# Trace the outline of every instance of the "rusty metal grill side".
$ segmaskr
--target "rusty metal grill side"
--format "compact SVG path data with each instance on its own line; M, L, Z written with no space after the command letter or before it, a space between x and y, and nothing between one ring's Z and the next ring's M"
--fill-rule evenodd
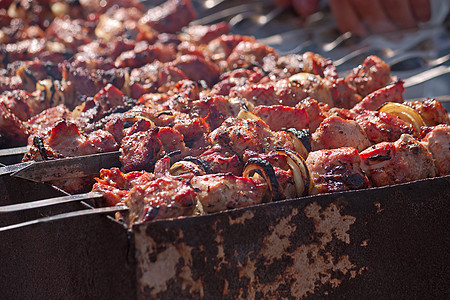
M450 176L401 185L346 193L331 194L264 205L202 217L142 224L134 227L136 246L138 299L218 299L269 299L295 299L325 297L368 298L443 297L448 292L447 285L450 275L448 268L450 239L448 228L450 189Z

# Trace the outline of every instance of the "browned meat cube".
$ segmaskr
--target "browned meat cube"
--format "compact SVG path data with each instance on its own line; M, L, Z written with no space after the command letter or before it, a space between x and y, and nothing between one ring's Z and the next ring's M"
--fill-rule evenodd
M435 127L426 135L422 141L424 142L428 150L432 153L437 170L437 175L446 175L450 174L450 125L443 124Z
M331 149L343 147L351 147L356 148L359 152L370 146L371 144L366 134L361 126L356 121L350 120L345 120L336 116L330 116L322 122L317 130L313 133L311 146L312 146L313 151L323 149Z
M432 177L436 175L435 167L431 153L427 150L425 146L411 136L411 135L403 134L400 139L395 142L382 142L371 147L360 153L362 163L362 167L364 171L370 179L374 186L381 186L402 183Z
M390 67L382 60L376 56L370 56L365 59L363 64L353 69L351 73L347 76L345 80L352 86L357 90L358 94L364 97L377 90L385 86L392 81L390 73Z
M361 160L356 149L349 147L344 147L336 149L315 151L310 153L306 161L307 166L314 183L314 188L313 193L326 193L350 190L360 189L369 187L369 181L365 174L361 171Z

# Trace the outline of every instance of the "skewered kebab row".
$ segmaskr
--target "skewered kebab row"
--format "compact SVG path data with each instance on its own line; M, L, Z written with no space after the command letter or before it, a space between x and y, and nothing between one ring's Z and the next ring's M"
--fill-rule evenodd
M227 35L229 28L226 24L186 27L181 34L175 35L184 25L176 23L179 18L170 18L176 29L166 29L173 33L159 33L155 21L144 22L140 12L132 9L115 8L104 14L89 17L87 21L59 18L50 25L47 38L18 40L2 49L3 61L8 67L0 81L2 90L17 90L1 104L4 111L0 125L4 136L17 140L11 133L21 137L20 144L28 139L32 146L25 159L38 160L117 150L120 144L124 174L117 170L104 170L94 189L104 192L107 205L125 203L133 208L131 222L189 214L199 202L207 212L300 196L310 193L331 192L400 182L433 176L431 154L407 134L420 138L420 121L402 106L375 111L387 101L403 103L401 81L392 83L388 64L371 55L345 78L339 78L332 61L311 53L281 57L271 48L250 37ZM450 173L445 165L449 150L439 145L448 143L448 126L443 125L438 134L426 140L442 175ZM429 100L424 103L410 103L427 121L426 125L448 124L448 117L440 102ZM397 165L390 163L392 159L403 161L404 147L415 149L412 157L424 162L422 171L410 175L394 172ZM73 192L89 185L90 180L78 179L63 183L64 188ZM170 1L162 9L168 13L180 14L179 7L190 6L187 1ZM48 55L58 49L75 53L74 60L56 65L65 55ZM15 108L25 104L30 106L29 115L16 116L10 111L27 111ZM379 148L396 155L378 156ZM18 62L10 60L28 60L37 54L41 60ZM394 142L399 139L404 140L394 145L387 143L377 147L381 141ZM370 164L378 159L384 160L384 164ZM309 129L312 135L302 134L302 129ZM21 49L33 50L22 56ZM296 152L306 159L306 165ZM115 31L105 29L114 25ZM366 148L376 143L375 149Z

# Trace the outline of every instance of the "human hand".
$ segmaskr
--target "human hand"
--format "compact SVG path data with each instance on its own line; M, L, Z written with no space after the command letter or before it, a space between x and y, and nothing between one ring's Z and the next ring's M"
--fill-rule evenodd
M341 32L351 32L357 35L362 36L372 33L392 32L400 29L415 28L419 22L425 22L429 20L431 15L430 0L330 0L329 3L338 27ZM291 5L300 16L305 17L315 12L318 8L319 0L274 0L277 4L286 6Z

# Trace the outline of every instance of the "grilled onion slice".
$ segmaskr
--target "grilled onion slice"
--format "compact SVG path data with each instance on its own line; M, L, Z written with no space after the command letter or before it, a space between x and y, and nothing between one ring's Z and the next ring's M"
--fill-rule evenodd
M212 172L207 172L209 171L209 167L208 167L206 162L198 158L192 157L187 157L177 162L172 165L169 171L171 175L176 176L176 175L180 175L188 173L192 173L197 176L204 175Z
M60 104L64 104L70 108L73 104L74 99L73 92L73 88L70 82L62 82L55 80L46 79L36 82L36 90L40 92L41 102L46 107L52 107L56 106Z
M251 178L257 174L263 178L267 184L268 188L271 193L271 201L281 200L282 196L279 191L279 183L276 177L275 172L271 164L267 161L261 158L249 158L244 168L243 173L243 177Z
M426 125L425 124L422 118L415 110L410 107L403 104L388 102L379 109L380 113L381 112L389 113L395 115L404 121L410 124L414 127L417 132L420 132L421 127Z
M261 120L260 118L251 112L243 109L238 113L237 118L240 119L246 120L251 119Z
M277 153L279 153L286 156L288 164L292 171L292 175L295 183L297 197L305 196L309 194L312 190L311 177L305 161L301 156L293 151L282 148L277 149Z
M154 122L150 119L144 116L136 115L128 115L123 118L123 121L127 121L133 123L134 123L142 119L150 123L151 128L155 127L155 126Z
M196 202L196 206L195 207L192 215L195 216L199 216L206 215L206 211L205 213L203 206L201 202L197 200Z
M308 155L311 150L311 134L309 129L306 129L298 130L294 128L290 128L286 130L291 138L293 142L295 151L304 159L308 159L307 158Z
M303 72L292 75L292 76L289 77L289 81L292 82L299 82L303 81L308 80L309 77L313 76L315 77L316 75L311 73Z

